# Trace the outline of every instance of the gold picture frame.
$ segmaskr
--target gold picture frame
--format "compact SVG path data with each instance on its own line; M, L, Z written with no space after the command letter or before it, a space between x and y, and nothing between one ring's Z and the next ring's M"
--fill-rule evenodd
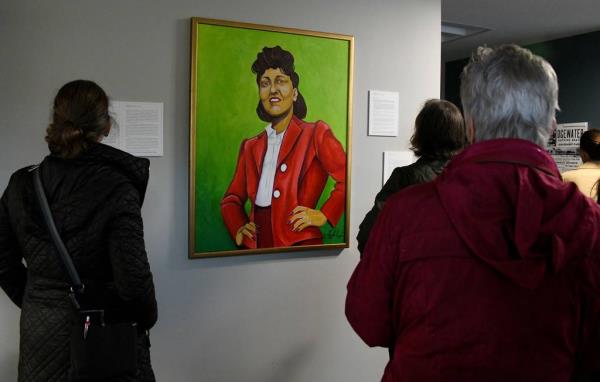
M345 248L349 247L349 225L354 37L346 35L194 17L191 21L189 186L189 258L197 258L311 250ZM271 158L272 169L263 173L269 126L273 129L273 137L280 137L279 156ZM265 183L273 172L273 188L258 184L262 178ZM256 225L253 219L263 219L253 233L248 223ZM241 245L237 245L239 229L243 231ZM261 89L272 98L261 98ZM268 80L266 73L274 73L272 78ZM280 68L271 68L275 61ZM262 73L257 73L256 67L262 68Z

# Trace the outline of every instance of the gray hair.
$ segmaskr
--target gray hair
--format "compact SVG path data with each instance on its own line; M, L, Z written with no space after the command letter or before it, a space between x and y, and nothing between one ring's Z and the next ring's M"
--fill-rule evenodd
M551 65L542 58L519 46L511 44L495 48L479 47L462 73L460 90L465 119L471 118L475 126L476 141L481 141L498 138L517 138L529 140L545 148L552 130L555 112L558 108L558 86L557 77Z

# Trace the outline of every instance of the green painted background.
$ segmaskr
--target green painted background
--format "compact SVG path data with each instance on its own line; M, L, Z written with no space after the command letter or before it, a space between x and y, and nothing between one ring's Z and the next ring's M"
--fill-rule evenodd
M267 124L260 120L255 111L258 101L258 88L251 67L262 47L278 45L292 53L295 59L295 69L300 78L299 89L305 99L307 107L306 121L324 120L331 128L346 151L348 123L349 41L336 39L205 24L198 24L196 47L196 144L195 163L196 167L195 202L195 252L206 252L232 250L236 248L225 227L220 212L220 202L233 176L241 140L257 135ZM343 243L345 234L345 215L334 229L328 224L322 227L325 243ZM333 181L329 179L317 208L326 200L333 187Z

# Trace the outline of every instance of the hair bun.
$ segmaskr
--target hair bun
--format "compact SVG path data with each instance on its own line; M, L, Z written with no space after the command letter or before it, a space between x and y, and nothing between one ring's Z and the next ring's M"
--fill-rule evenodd
M59 153L69 153L68 157L75 156L80 152L85 145L83 129L81 127L77 127L71 120L65 120L59 123L52 123L47 130L46 140L50 147L51 151Z
M47 130L46 140L51 151L62 158L69 159L77 157L80 153L86 149L88 143L98 141L100 136L110 128L110 117L108 111L108 98L103 90L95 82L84 80L76 80L63 85L54 99L53 116L52 121Z
M67 131L72 135L75 136L80 135L78 136L83 136L84 134L83 129L80 127L76 126L76 124L72 121L68 119L63 122L63 124L62 128Z

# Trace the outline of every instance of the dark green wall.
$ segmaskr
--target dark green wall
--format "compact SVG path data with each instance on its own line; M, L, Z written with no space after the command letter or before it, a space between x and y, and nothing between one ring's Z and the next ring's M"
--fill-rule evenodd
M458 106L462 109L462 104L460 100L460 75L464 67L468 62L468 57L463 59L456 60L454 61L450 61L445 64L444 98Z
M554 68L557 74L559 82L559 103L561 110L557 115L557 123L580 122L588 122L590 127L600 128L600 31L524 46L536 54L545 58ZM460 105L459 92L460 74L469 59L464 59L447 62L445 68L445 99Z

